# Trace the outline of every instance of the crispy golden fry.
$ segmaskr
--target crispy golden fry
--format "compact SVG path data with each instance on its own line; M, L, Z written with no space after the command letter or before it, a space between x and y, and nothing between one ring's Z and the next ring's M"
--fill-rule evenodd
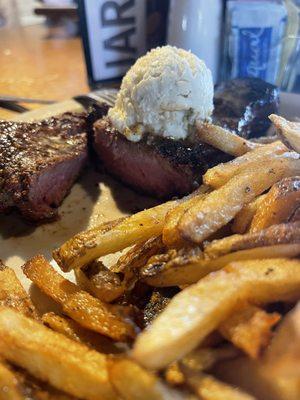
M203 178L204 183L211 186L215 188L219 188L225 184L234 176L246 170L254 164L258 165L262 162L264 162L269 159L271 160L274 156L281 154L289 150L285 146L282 142L278 141L267 145L261 146L254 150L229 162L225 163L221 163L207 171Z
M23 266L23 271L27 277L41 289L45 293L63 306L64 310L69 316L77 321L81 325L85 327L95 326L97 322L97 332L118 341L122 341L135 336L135 332L133 326L127 321L125 316L121 315L122 308L108 305L93 297L88 293L80 290L78 286L66 279L54 270L54 269L43 256L36 256ZM88 321L92 321L88 326Z
M250 232L258 232L272 225L288 222L295 212L300 206L300 176L296 177L291 177L282 180L273 186L265 197L263 202L260 203L251 223Z
M0 310L0 354L9 361L25 369L37 378L47 382L57 388L75 396L88 400L95 400L104 399L111 400L117 398L110 384L107 369L107 360L106 356L71 340L62 335L52 331L38 322L24 316L11 309L4 308Z
M274 114L272 114L269 118L274 124L280 136L287 145L287 146L296 151L300 154L300 123L298 122L290 122L285 119L284 118Z
M185 355L199 344L224 321L230 316L243 300L260 304L277 301L292 301L300 297L300 260L278 259L271 260L256 260L230 263L225 269L209 275L197 283L185 289L174 297L163 312L155 319L152 325L137 338L133 351L133 357L140 363L149 368L162 368Z
M119 353L120 351L114 344L114 343L105 337L81 327L80 325L71 319L58 315L53 312L49 312L42 316L42 321L46 326L59 333L63 334L71 339L84 344L90 347L95 349L100 352L105 353Z
M300 248L300 221L298 222L275 225L269 227L263 230L258 232L241 235L236 234L219 240L216 240L206 245L204 254L207 259L214 259L223 256L227 254L242 250L261 247L284 244L299 244Z
M300 160L296 160L287 158L273 159L272 163L268 162L260 164L259 168L256 166L232 178L229 182L219 189L209 194L202 200L185 213L181 219L178 228L183 238L196 243L201 243L211 235L232 220L243 207L246 204L250 203L254 198L262 193L275 183L285 177L294 175L296 171L300 173Z
M256 399L252 396L235 387L229 385L218 380L213 376L184 369L184 376L189 387L191 387L201 400L254 400Z
M145 370L131 360L125 359L116 360L109 364L109 374L111 382L119 395L125 400L179 400L188 399L188 397L168 387L163 383L153 374Z
M0 361L0 400L26 400L25 395L24 397L20 389L19 383L17 378L13 372L4 362Z
M15 309L25 315L35 318L37 318L37 313L33 304L30 298L24 289L13 270L4 266L0 261L0 306L10 307Z
M247 232L251 224L253 218L256 212L260 205L264 200L266 196L266 194L259 196L251 202L243 207L241 211L235 216L232 226L232 231L235 233L243 234L243 233Z
M247 390L257 396L257 398L267 400L298 400L300 397L300 381L299 358L300 330L300 309L298 304L284 319L278 330L275 334L274 338L264 357L258 361L249 360L248 358L241 358L220 363L215 370L218 376L232 384L237 385Z
M179 246L184 244L179 232L177 226L181 218L187 210L188 210L193 206L198 203L199 199L202 198L212 190L206 185L202 185L195 193L194 191L194 196L190 197L188 200L184 201L179 204L166 215L165 224L164 223L162 238L163 236L163 243L169 247L174 247Z
M210 273L219 270L228 264L235 261L242 261L258 259L287 258L292 258L300 255L299 243L295 244L288 244L260 247L234 252L212 260L204 260L200 255L199 259L192 257L181 262L180 259L176 260L168 260L165 262L163 258L157 257L157 263L147 265L142 269L141 276L142 280L150 286L159 287L163 287L189 285L195 283Z
M272 329L280 320L280 314L276 313L268 313L258 307L251 305L247 305L235 313L220 325L219 330L224 337L231 342L238 348L239 348L252 358L258 358L262 352L269 344L272 337Z
M199 138L202 142L206 143L224 152L237 157L242 155L252 150L261 146L260 144L248 141L233 133L219 126L214 125L209 123L204 123L199 121L196 126L197 128L197 134Z
M130 338L134 338L136 335L134 325L127 320L129 316L126 307L108 305L93 297L84 291L80 291L71 295L63 305L63 311L82 326L93 331L107 336L117 341L126 341Z
M171 201L138 213L124 219L119 220L110 224L106 223L90 230L79 234L75 236L65 243L58 249L54 251L53 256L63 271L69 271L74 268L79 268L102 256L122 250L137 243L143 242L153 237L157 237L162 233L165 217L168 212L178 204L178 201Z

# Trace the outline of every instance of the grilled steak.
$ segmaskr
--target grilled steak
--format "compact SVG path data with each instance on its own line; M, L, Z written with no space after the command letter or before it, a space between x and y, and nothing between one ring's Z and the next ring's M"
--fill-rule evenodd
M240 78L227 81L216 88L214 99L214 106L215 106L213 118L215 124L232 130L246 138L263 136L271 125L271 122L268 117L271 114L278 113L279 101L279 90L274 86L257 78Z
M61 203L86 163L88 155L87 138L87 113L78 114L66 113L59 117L54 117L41 122L31 123L0 121L0 212L7 212L13 209L18 209L25 218L32 221L51 220L58 216L57 208Z
M169 198L176 195L184 195L194 190L202 180L202 176L207 169L219 163L229 160L229 156L211 147L196 140L192 142L188 141L178 141L166 138L161 138L148 135L139 142L135 143L128 140L121 134L117 130L112 127L108 118L104 118L94 123L94 148L106 170L126 184L137 190L159 198Z

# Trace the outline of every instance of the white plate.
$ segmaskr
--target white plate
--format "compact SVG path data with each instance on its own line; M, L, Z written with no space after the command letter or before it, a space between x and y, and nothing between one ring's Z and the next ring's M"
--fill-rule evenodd
M31 257L37 254L44 254L55 265L50 254L53 250L76 233L106 221L120 217L154 204L153 200L139 195L105 175L97 173L89 168L73 188L70 194L65 200L60 210L61 219L56 222L37 227L29 226L23 223L16 215L0 216L0 257L5 264L13 268L27 289L29 283L20 270L20 266ZM81 108L74 102L64 102L61 106L57 105L48 107L21 115L18 119L29 120L43 118L69 110L75 106L77 111ZM292 94L282 94L281 114L291 119L300 118L300 96Z

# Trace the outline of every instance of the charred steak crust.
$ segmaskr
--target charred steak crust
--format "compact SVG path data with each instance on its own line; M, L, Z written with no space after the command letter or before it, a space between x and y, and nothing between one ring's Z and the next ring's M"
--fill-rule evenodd
M112 127L108 118L105 117L94 124L94 148L106 170L126 184L139 191L160 198L169 198L173 196L186 194L192 191L202 182L202 176L206 170L219 163L229 160L229 156L211 147L196 140L192 141L178 141L166 138L160 138L148 135L139 142L135 143L129 141L125 137Z
M18 209L25 218L34 221L48 220L57 217L57 208L69 191L80 172L86 163L88 155L87 140L87 113L66 113L58 117L54 117L40 122L33 123L0 121L0 212L7 212L14 208Z

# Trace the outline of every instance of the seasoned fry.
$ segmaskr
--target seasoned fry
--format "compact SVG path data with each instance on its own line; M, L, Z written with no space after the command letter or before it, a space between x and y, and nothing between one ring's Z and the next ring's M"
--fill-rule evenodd
M207 185L203 185L194 193L198 193L186 201L180 203L166 215L165 224L164 223L162 238L163 236L163 243L169 247L174 247L184 245L183 240L177 228L177 226L181 218L187 210L188 210L193 206L198 203L198 201L211 191Z
M174 297L163 312L155 319L152 325L137 338L133 351L133 356L140 364L150 368L162 368L183 356L200 344L209 334L219 327L221 323L228 318L243 300L260 304L283 300L295 300L300 297L300 260L274 259L272 260L257 260L231 263L224 269L205 277L196 284L185 289Z
M260 147L261 145L257 143L251 142L219 126L214 125L209 123L205 123L198 121L196 125L197 129L197 134L199 138L202 142L206 143L224 152L237 157L242 155L249 151L254 149Z
M125 307L108 305L95 298L83 291L80 291L68 297L67 301L63 305L63 311L82 326L93 331L107 336L118 341L125 341L136 336L135 328L128 320L129 315L128 314Z
M262 163L258 170L256 166L232 178L227 184L206 196L204 200L200 199L198 204L195 205L182 216L178 228L183 238L196 243L201 243L212 234L232 220L243 207L246 204L250 203L254 198L262 193L279 180L285 177L293 175L300 170L300 160L296 160L285 158L273 160L273 163Z
M264 200L266 196L266 194L259 196L251 202L243 207L241 211L235 216L232 226L232 231L235 233L243 234L244 233L248 230L251 224L253 218L260 205Z
M234 252L212 260L204 260L200 255L200 259L196 258L187 259L181 262L178 258L178 263L173 259L165 261L161 258L157 257L157 263L147 265L142 270L141 277L148 285L156 287L163 287L189 285L195 283L210 273L218 270L230 263L236 261L241 261L259 259L286 258L292 258L300 255L299 243L295 244L288 244L260 247Z
M14 271L10 268L6 267L0 262L0 306L10 307L13 308L27 316L37 318L37 313L33 304L30 298L24 289L17 277Z
M280 136L287 145L287 146L296 151L300 154L300 123L298 122L290 122L285 119L284 118L274 114L268 116L275 126Z
M278 141L273 143L259 147L254 150L243 155L229 162L225 163L221 163L214 167L208 170L205 174L203 178L204 183L211 186L215 188L219 188L225 184L234 176L246 170L254 164L258 165L262 162L264 162L269 159L271 160L275 155L279 155L289 150L285 146L282 142Z
M247 305L239 310L227 320L222 323L219 328L220 333L228 340L232 342L237 348L239 348L252 358L258 358L261 354L263 349L265 349L269 344L272 337L272 328L280 321L280 315L277 313L270 314L259 308L253 305Z
M107 400L117 399L109 381L106 356L90 349L83 345L75 342L58 333L52 331L41 324L10 309L4 308L0 310L0 353L4 358L17 365L25 369L38 378L49 383L58 389L62 390L72 395L88 400L108 399Z
M84 344L90 347L95 349L100 352L105 353L117 353L121 351L108 339L106 337L90 331L82 327L77 323L71 319L63 317L54 313L55 312L50 312L42 315L42 321L46 326L59 333L63 334L71 339Z
M143 242L153 237L157 237L162 233L165 217L168 212L178 204L178 201L171 201L163 204L135 214L131 216L112 223L112 225L106 223L85 232L78 234L65 243L58 249L53 252L53 257L64 272L75 268L79 268L89 263L99 257L122 250L137 243Z
M80 290L78 286L66 279L54 270L54 269L43 256L36 256L25 264L23 268L25 275L45 293L63 306L64 310L69 316L77 321L81 325L89 328L97 323L97 332L116 340L122 341L135 336L135 332L133 326L127 321L125 316L121 315L122 308L108 305L93 297L88 293ZM92 321L88 325L88 321Z
M131 360L123 359L124 360L115 361L109 365L109 374L112 384L120 396L125 400L179 400L188 399L188 397L168 387L164 384L153 374L145 370Z
M21 393L18 380L14 373L10 370L8 366L1 361L0 362L0 400L26 400L25 396Z
M290 223L271 226L261 231L253 233L249 233L244 235L234 235L218 240L216 240L206 245L204 254L209 259L214 259L230 253L242 250L260 247L284 244L299 244L300 248L300 221L298 222Z
M291 177L282 180L273 186L265 197L263 201L260 203L251 223L250 232L257 232L266 228L272 225L288 222L300 205L300 176L296 177Z

